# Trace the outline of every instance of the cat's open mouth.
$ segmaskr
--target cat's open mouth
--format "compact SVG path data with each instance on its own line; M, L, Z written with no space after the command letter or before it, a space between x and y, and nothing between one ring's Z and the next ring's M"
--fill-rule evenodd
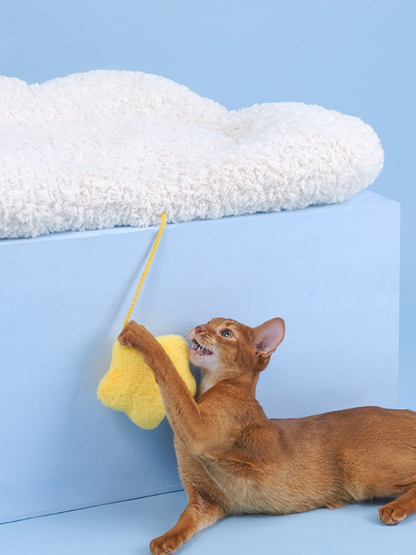
M213 354L213 352L203 346L194 339L192 342L192 344L191 349L196 351L198 355L204 355L204 356Z

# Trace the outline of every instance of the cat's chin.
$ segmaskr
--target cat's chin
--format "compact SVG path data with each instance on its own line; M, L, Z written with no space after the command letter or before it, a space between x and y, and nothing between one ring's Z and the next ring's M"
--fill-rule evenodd
M198 350L192 347L189 352L189 358L190 362L196 366L203 368L206 367L211 366L211 359L214 358L214 353L210 351L205 352L202 350Z

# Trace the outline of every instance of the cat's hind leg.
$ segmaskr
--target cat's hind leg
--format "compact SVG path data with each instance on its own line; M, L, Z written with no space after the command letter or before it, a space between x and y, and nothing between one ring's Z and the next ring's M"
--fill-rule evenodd
M197 501L189 502L187 506L181 515L176 525L170 530L161 536L152 540L149 547L152 555L164 555L173 553L184 543L201 530L213 524L225 516L223 509L218 505L204 500L201 498Z
M385 505L379 509L380 520L387 525L391 525L398 524L410 515L416 512L416 487L413 488L393 501Z

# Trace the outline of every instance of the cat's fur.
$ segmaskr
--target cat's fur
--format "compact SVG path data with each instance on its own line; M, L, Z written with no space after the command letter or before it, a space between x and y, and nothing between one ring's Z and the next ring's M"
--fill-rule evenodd
M119 337L120 344L134 347L143 353L146 363L152 368L162 396L167 416L174 432L174 441L181 477L189 502L175 527L150 543L152 555L172 553L198 531L229 515L247 513L281 514L305 511L320 507L337 508L347 503L376 497L401 496L379 509L380 519L387 524L398 523L416 510L416 412L368 407L350 409L297 419L268 419L254 396L259 374L267 365L271 356L283 339L285 330L283 320L275 318L256 328L251 328L229 319L216 318L192 330L188 336L194 343L190 353L190 361L201 368L202 378L195 400L191 395L166 354L150 332L132 321L123 330Z

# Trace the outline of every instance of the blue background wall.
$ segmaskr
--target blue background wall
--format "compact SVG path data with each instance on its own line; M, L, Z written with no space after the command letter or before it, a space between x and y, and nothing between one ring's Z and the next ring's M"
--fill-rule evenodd
M412 0L215 0L206 3L196 0L75 0L2 0L0 11L0 74L17 77L31 83L94 69L128 69L158 74L183 84L203 96L210 97L232 110L262 102L295 101L316 104L359 117L374 127L384 145L386 157L385 169L371 189L402 203L401 354L401 405L416 408L415 337L416 292L415 201L413 160L416 149L416 112L413 105L415 94L415 32L416 3Z

